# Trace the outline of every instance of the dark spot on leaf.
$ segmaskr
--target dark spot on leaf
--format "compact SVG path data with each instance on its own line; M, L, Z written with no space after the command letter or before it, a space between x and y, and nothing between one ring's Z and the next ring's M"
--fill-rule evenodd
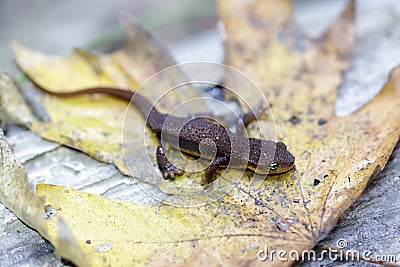
M318 124L320 125L324 125L327 121L321 118L321 119L318 120Z
M296 38L295 41L295 47L298 52L303 52L307 49L306 48L304 44L301 39Z
M278 86L273 85L272 87L271 85L271 89L277 97L278 96L280 95L280 87ZM272 104L270 104L270 107L272 107ZM267 97L268 99L268 94Z
M267 21L266 21L261 17L256 14L253 13L249 18L249 24L254 28L260 28L262 29L267 27Z
M57 214L57 210L50 205L46 205L45 208L44 219L47 220L54 218Z
M224 100L225 98L224 91L224 87L220 85L216 84L218 85L209 86L211 87L207 88L207 93L211 95L214 99L220 100Z
M241 43L237 43L234 45L234 49L238 51L239 52L244 52L245 50L242 44Z
M262 204L262 202L260 200L256 199L255 199L254 203L255 201L255 205L261 206Z
M314 186L318 186L320 184L320 180L316 179L314 179L314 184L313 182Z
M279 43L280 42L284 42L286 41L288 37L286 33L284 32L279 32L277 35Z
M293 116L289 119L289 123L290 122L294 125L296 125L300 123L301 121L298 117L294 115L295 116Z

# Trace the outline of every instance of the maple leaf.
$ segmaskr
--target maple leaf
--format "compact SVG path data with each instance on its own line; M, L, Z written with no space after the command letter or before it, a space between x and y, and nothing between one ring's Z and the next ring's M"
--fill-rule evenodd
M298 251L311 248L327 235L336 223L339 217L362 192L371 176L383 168L398 139L400 130L400 114L390 112L399 109L400 87L400 68L394 69L385 85L376 97L359 110L345 117L336 117L333 110L337 87L343 82L342 73L349 67L353 38L354 1L350 1L343 13L322 38L314 41L304 36L292 18L290 1L220 1L219 4L220 16L224 26L226 63L249 75L272 104L272 109L277 127L277 140L283 140L296 158L296 169L281 175L266 178L258 187L250 188L249 181L252 176L246 172L232 190L207 205L189 208L158 204L149 206L117 201L56 186L38 185L38 195L46 197L46 204L62 210L59 214L71 228L73 234L92 264L103 264L149 263L153 265L184 264L188 262L193 264L270 265L291 265L292 260L281 262L276 258L267 262L260 262L257 256L267 245L271 250ZM25 61L32 53L21 56L26 50L17 48L17 62L34 81L49 89L59 88L57 83L50 85L47 80L39 80L38 69L48 75L52 71L40 64L47 61L46 57L37 64L27 66ZM258 101L251 90L235 76L225 72L225 85L229 88L238 88L235 92L253 105ZM103 105L57 98L57 105L53 107L44 102L49 114L54 114L55 107L71 104L68 108L73 109L80 103L85 103L85 108L106 109ZM96 247L107 242L109 250L99 251L83 242L89 238L97 238ZM76 124L68 126L71 132L70 141L56 140L71 146L77 145L71 130L81 127L80 119L76 119ZM35 128L31 122L29 127L46 138L51 138L40 128ZM58 136L57 128L51 125L58 120L53 117L48 125L54 129L53 135ZM56 220L48 220L45 225L52 230L56 224ZM75 203L78 196L85 201L85 206ZM95 210L93 218L86 216L91 209ZM55 244L58 237L54 231L51 239ZM99 225L99 229L87 227L90 223ZM88 153L92 152L81 145L79 148ZM118 72L113 72L108 77L119 76ZM190 180L194 176L186 175L183 179ZM168 196L163 201L167 201L175 196ZM119 66L126 72L125 65ZM115 102L115 107L122 105Z

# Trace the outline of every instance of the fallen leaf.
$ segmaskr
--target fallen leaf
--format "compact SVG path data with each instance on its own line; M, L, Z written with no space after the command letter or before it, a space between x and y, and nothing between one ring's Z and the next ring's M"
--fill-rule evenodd
M44 185L40 194L46 198L46 203L61 208L66 221L81 244L87 236L98 238L97 248L112 262L124 259L133 260L137 263L156 265L183 264L240 265L291 265L293 260L282 262L276 257L266 262L258 261L257 256L266 246L271 250L287 252L283 257L287 259L291 250L295 250L301 255L302 249L310 249L328 234L340 216L362 192L371 176L380 171L384 166L399 137L400 129L400 114L391 112L400 108L400 67L393 70L386 84L375 98L358 111L345 117L335 117L333 110L337 87L342 83L342 72L348 69L353 41L353 31L354 1L350 1L344 13L319 40L310 40L303 35L292 19L290 1L219 1L220 14L225 31L226 62L249 75L261 89L273 106L273 112L277 126L277 137L286 143L289 149L296 157L296 169L292 172L268 178L258 187L249 189L249 173L230 191L218 200L203 206L187 208L166 205L146 206L116 201L68 189ZM96 212L97 222L107 218L96 226L113 225L114 235L94 229L86 217L89 208ZM231 76L225 76L226 85L231 88L242 88L236 92L246 100L259 101L246 93L250 91ZM99 264L94 246L86 250L92 263ZM77 194L89 205L84 208L75 203ZM126 211L135 214L134 218L127 217ZM115 209L125 211L121 213L115 213Z
M43 184L37 186L37 194L45 198L46 204L55 208L71 228L81 247L87 254L92 265L107 265L122 266L129 264L172 265L199 264L226 265L289 265L292 261L279 262L275 254L274 262L269 257L266 262L258 261L257 255L266 256L259 251L285 250L286 254L281 258L288 259L290 251L298 251L290 256L301 255L302 251L310 249L327 234L340 215L362 191L372 174L382 169L400 133L400 115L389 116L391 110L398 108L400 95L400 68L396 68L392 73L384 88L374 99L363 108L350 116L339 118L328 130L335 134L345 136L325 143L323 148L315 147L307 154L308 158L318 157L313 163L299 157L308 164L303 168L299 162L295 172L282 175L276 179L268 179L255 191L249 193L246 189L246 182L241 184L222 198L205 206L187 208L162 204L145 206L111 199L78 191L70 188ZM325 162L319 157L330 151L329 148L341 141L346 138L346 146L350 145L358 154L347 150L344 145L338 160L336 156ZM321 178L321 184L315 184L314 179L326 173L325 164L329 166L330 174L335 176ZM357 132L362 130L363 135L353 135L350 141L347 130L350 126ZM50 233L54 227L55 219L45 221ZM354 126L345 123L357 117L357 122ZM374 138L374 142L362 141L365 136ZM342 168L338 170L339 159L345 159L340 163ZM328 184L328 189L321 188L324 183Z
M383 169L399 137L399 114L391 111L399 109L399 68L393 70L388 81L382 90L373 100L360 110L346 117L335 117L333 108L338 86L342 84L342 73L349 67L353 42L353 31L354 1L350 1L341 16L319 40L313 40L306 38L291 17L292 9L290 1L223 1L219 1L220 16L224 25L225 35L226 63L248 74L264 93L272 105L272 111L278 127L277 138L283 140L296 158L296 169L291 176L279 176L279 182L267 181L261 191L256 192L263 199L267 200L272 212L267 218L273 218L279 229L284 231L281 236L288 240L308 242L307 248L311 248L326 236L336 223L340 216L359 196L372 176ZM272 245L271 249L285 249L291 241L287 241L280 244ZM234 77L226 77L227 86L237 85ZM246 99L251 99L244 88L240 95ZM274 244L274 240L265 240L266 244ZM290 223L294 219L296 223Z
M55 92L68 92L84 88L100 86L125 88L136 91L143 82L154 74L170 66L176 64L164 47L130 18L127 18L124 23L126 34L126 44L123 49L104 55L96 55L77 49L68 57L50 56L25 48L17 43L13 44L17 64L36 84ZM66 145L85 152L103 162L115 164L123 174L130 175L124 160L121 129L123 125L127 105L126 101L107 96L83 96L71 98L59 98L40 93L38 98L51 121L40 121L36 119L25 121L29 128L46 139ZM159 76L151 88L142 88L140 92L155 103L165 92L165 88L169 88L187 81L186 76L175 67L172 76ZM158 107L168 109L172 108L183 99L196 96L197 92L189 85L179 91L174 91L166 97L162 98ZM132 116L135 120L134 130L141 129L132 136L135 141L143 139L144 121L141 114L135 110ZM156 149L157 142L149 134L146 141ZM13 115L18 116L19 111L14 110ZM23 90L30 90L24 86ZM15 103L8 103L9 107Z
M0 168L0 202L4 205L26 224L35 230L54 245L57 254L64 258L70 259L71 261L80 266L89 266L84 253L81 251L69 229L65 224L61 216L56 223L60 231L58 234L58 242L54 242L50 236L48 231L45 226L43 220L45 214L44 203L42 199L36 197L30 186L25 168L19 162L14 155L3 134L2 130L0 130L0 159L1 163ZM9 88L8 80L11 79L2 73L0 76L0 90L4 84Z
M26 124L31 130L46 139L60 143L87 153L101 161L115 164L121 172L156 186L164 193L182 195L173 203L178 204L185 200L189 205L208 202L209 198L216 199L227 190L225 188L218 193L203 190L202 183L204 172L186 172L186 176L176 178L176 184L172 184L161 177L157 167L152 163L156 161L157 138L146 129L143 117L133 105L128 106L126 101L103 95L85 95L68 98L56 97L40 92L36 92L45 112L49 117L49 121L33 120ZM188 82L184 72L193 71L190 65L185 69L175 66L167 51L154 40L152 36L131 20L125 23L127 39L125 48L106 55L94 55L77 49L68 57L49 56L23 47L17 43L13 45L18 65L34 84L53 92L70 92L93 86L129 88L145 96L153 103L157 103L157 109L166 114L172 113L175 108L179 107L179 115L191 115L205 111L204 99L198 98L198 91ZM180 152L172 150L169 154L175 164L180 165L186 170L191 162L182 157ZM225 179L221 181L221 188L232 187L230 180L238 178L236 172L227 171ZM178 105L194 99L198 99L195 104ZM214 74L207 70L207 77ZM198 81L208 80L203 78L199 77ZM32 91L25 87L21 90ZM153 196L160 200L158 196Z
M0 101L0 114L2 122L7 122L22 125L26 125L31 122L37 120L24 102L23 97L17 89L11 77L4 73L0 72L0 86L1 90Z
M256 247L271 234L260 232L257 222L250 219L255 211L242 206L231 197L209 205L196 208L182 208L162 204L147 206L107 198L60 186L41 184L37 184L37 195L45 198L46 204L57 210L57 216L45 221L46 226L50 234L54 234L58 216L62 216L73 230L82 250L84 250L90 262L94 266L106 265L121 266L136 264L146 264L167 266L171 264L182 265L186 262L191 262L202 258L198 253L208 252L204 260L214 264L239 263L237 255L232 252L236 249L245 255L239 257L253 258L255 254L249 257ZM280 239L277 234L274 238ZM252 201L251 197L246 200Z

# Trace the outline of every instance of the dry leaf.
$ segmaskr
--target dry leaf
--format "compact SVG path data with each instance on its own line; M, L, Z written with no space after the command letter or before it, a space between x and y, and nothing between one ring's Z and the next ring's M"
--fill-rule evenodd
M76 49L69 57L48 56L23 47L17 43L13 44L17 64L36 83L51 91L60 92L67 92L89 87L102 86L111 86L130 89L134 91L147 79L152 75L165 68L175 64L168 52L147 32L129 18L124 23L127 39L124 49L105 55L96 55ZM123 174L129 174L124 158L122 147L122 134L121 130L127 107L126 101L106 96L84 96L65 99L42 95L40 101L50 118L50 122L31 120L26 124L30 129L45 138L83 151L103 162L115 164ZM169 88L174 85L186 82L186 76L176 68L172 76L162 76L155 82L158 86L149 88L142 93L155 102L164 92L164 88ZM196 90L188 86L180 92L174 92L166 98L162 99L160 107L168 108L173 107L184 98L197 96ZM144 129L144 121L141 114L134 110L135 129ZM139 131L133 138L138 141L143 138L143 131ZM148 135L148 142L154 146L156 142ZM15 111L13 115L17 116L19 111Z
M20 93L16 88L14 83L11 77L4 73L0 72L0 86L1 90L0 101L0 114L2 122L8 122L17 124L21 125L25 125L31 122L37 120L25 104L23 98Z
M225 27L227 63L248 74L264 92L273 105L273 111L278 127L278 138L284 141L296 158L296 168L293 172L267 178L261 186L250 191L248 187L248 172L235 189L218 200L204 206L193 208L183 208L162 205L144 206L109 200L69 189L46 186L40 192L49 204L60 207L81 245L86 236L96 237L107 251L107 260L130 259L138 263L149 262L153 265L183 264L240 265L288 265L293 262L268 261L260 262L257 258L258 252L267 245L269 249L289 251L295 249L300 252L304 249L309 249L326 236L335 224L339 217L360 194L371 176L383 168L399 136L400 128L400 114L391 112L400 108L400 68L395 69L381 92L363 108L346 117L336 117L332 111L337 88L342 82L342 72L348 68L353 40L353 23L354 1L350 1L344 13L320 40L310 40L303 36L291 17L291 1L219 1L220 14ZM85 218L89 209L95 210L98 218L107 218L106 222L115 224L115 239L105 232L103 237ZM249 100L253 95L246 95L247 90L232 77L226 76L226 82L229 87L241 87L240 95ZM114 213L118 209L131 211L137 224L133 225L126 213ZM81 209L74 194L78 194L89 206ZM93 263L98 263L92 246L88 251ZM129 255L119 254L130 249ZM75 214L80 214L78 219L71 218ZM136 257L132 257L132 251L137 252ZM120 243L114 246L110 242Z
M391 110L398 108L400 95L400 68L397 68L379 95L358 112L345 118L336 118L336 122L327 131L342 137L325 143L323 148L315 147L307 156L316 159L310 163L307 159L301 159L295 172L265 181L263 185L254 192L247 192L245 184L241 184L237 189L219 200L204 206L192 208L177 207L163 204L148 206L109 199L63 187L48 185L37 185L37 195L45 197L46 203L59 211L58 215L63 216L77 238L79 243L93 265L103 265L123 266L127 264L174 265L183 265L189 262L193 265L207 264L216 265L265 265L269 263L279 266L290 264L291 262L260 262L257 258L260 249L264 250L266 245L271 250L300 251L312 248L318 240L325 236L343 211L361 193L372 172L382 169L400 133L400 115L389 116ZM346 137L346 145L350 145L355 151L347 151L345 146L341 149L343 154L338 159L332 158L325 163L319 156L342 139ZM362 135L358 136L352 133L351 140L346 128L351 126L347 122L355 119L359 122L352 126L356 132L362 131ZM313 179L325 174L324 164L329 166L331 177L321 177L321 184L316 185ZM54 227L54 220L47 220L47 225L50 233ZM374 142L362 141L365 136L373 138ZM339 159L343 159L342 168L337 170ZM318 168L307 169L314 164L318 164ZM323 189L324 183L328 184L328 189ZM333 122L327 122L325 128ZM307 166L301 168L302 162Z
M25 169L15 157L4 136L0 129L0 159L1 163L0 168L0 202L4 205L26 224L37 231L45 238L51 241L55 248L57 254L65 258L69 259L76 264L80 266L89 266L84 254L80 249L69 229L64 223L61 216L56 223L63 234L58 233L58 238L57 242L53 242L43 222L45 211L42 199L36 197L30 186ZM9 78L2 74L0 76L0 89L3 89L3 85L9 86L8 82Z
M261 188L251 194L240 188L216 202L197 208L182 208L162 204L151 206L146 206L111 199L74 190L70 188L48 185L38 185L37 194L46 198L46 204L58 210L57 216L62 216L71 228L81 247L86 253L91 264L96 266L101 265L125 266L126 264L183 265L188 262L192 264L230 264L235 265L265 263L256 261L259 251L266 245L271 249L297 250L310 249L321 238L325 236L346 206L361 192L372 172L383 167L396 139L391 137L399 135L399 117L389 121L378 117L377 110L381 110L390 103L397 108L395 103L400 97L400 69L396 69L382 92L368 105L352 116L362 120L360 124L364 130L370 130L377 142L369 147L353 141L355 146L361 146L365 149L353 157L363 159L369 156L370 164L361 160L358 165L356 160L348 159L348 164L330 185L331 196L325 201L326 191L321 190L317 191L319 185L315 185L313 180L303 178L306 184L302 185L300 174L282 176L275 180L267 180ZM55 218L45 221L50 233L54 233ZM315 189L306 191L311 199L308 204L300 189ZM320 211L310 210L320 204ZM348 199L344 198L347 192L352 193ZM299 189L298 195L289 195ZM277 266L282 266L283 262L275 262ZM375 147L381 147L381 151L374 150ZM327 176L321 185L329 180ZM336 210L331 207L339 204Z
M186 249L187 244L173 244L177 237L188 239L194 239L208 236L202 227L203 223L199 221L194 225L190 213L186 213L185 208L178 211L173 207L163 205L145 206L118 200L112 200L108 198L78 191L73 189L54 185L38 184L37 189L37 195L45 197L46 205L50 205L58 212L55 217L45 221L48 231L55 239L57 216L64 217L73 230L81 247L85 252L92 266L124 266L142 264L154 258L161 260L163 252L159 249L179 248L175 255L182 260L190 254ZM157 231L152 227L146 227L146 225L159 225ZM218 220L221 225L226 222L221 216ZM161 252L160 257L154 253Z
M220 12L225 28L226 63L248 74L268 97L273 106L272 110L278 125L285 130L278 132L279 138L283 140L296 157L296 171L290 176L279 177L281 186L267 185L260 193L265 196L273 212L266 217L275 218L279 229L284 230L281 236L294 241L309 239L309 249L325 237L336 223L339 217L361 193L371 176L383 168L399 137L399 115L392 112L399 109L399 68L393 71L389 80L378 96L362 109L351 115L339 118L334 115L333 106L338 86L342 83L342 72L349 66L353 39L353 31L354 1L350 1L342 15L319 40L311 40L302 35L300 30L291 17L292 9L290 1L219 1ZM286 248L290 241L270 246L276 249ZM230 85L235 84L235 80L227 77L226 83ZM243 89L244 99L251 99ZM273 240L269 240L265 243L273 244ZM293 217L296 222L292 225Z

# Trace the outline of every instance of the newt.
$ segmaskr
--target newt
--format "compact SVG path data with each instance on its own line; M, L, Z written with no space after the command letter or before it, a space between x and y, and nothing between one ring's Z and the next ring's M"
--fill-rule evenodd
M147 125L157 137L159 141L156 153L159 168L162 174L165 179L174 179L176 175L182 175L184 171L175 166L168 160L163 142L165 141L172 147L180 150L184 153L196 157L201 157L212 161L205 169L205 175L204 184L207 185L213 181L214 173L220 168L230 167L240 169L248 169L260 174L278 174L286 172L292 169L294 165L295 158L287 149L286 145L282 142L277 142L266 140L245 137L237 131L234 133L214 121L202 117L194 118L183 118L161 113L143 96L132 91L118 88L99 87L70 92L52 92L45 89L38 85L41 90L51 95L59 97L68 97L89 94L104 94L112 96L132 102L140 112L146 120ZM241 121L246 128L252 121L256 120L256 115L251 111L241 116Z

